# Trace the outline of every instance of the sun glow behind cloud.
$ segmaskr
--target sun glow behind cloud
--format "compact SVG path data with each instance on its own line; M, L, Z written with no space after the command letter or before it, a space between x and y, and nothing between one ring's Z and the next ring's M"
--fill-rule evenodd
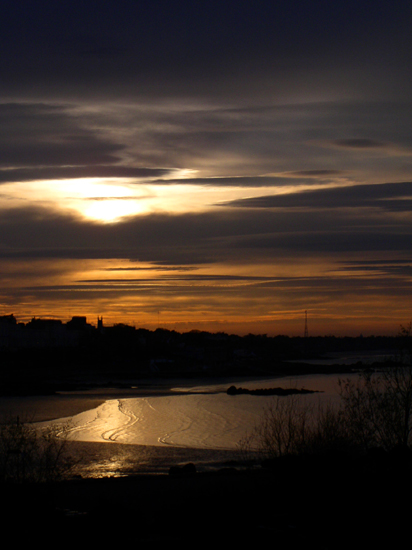
M153 213L179 214L189 212L202 212L214 209L217 204L225 205L226 201L287 192L296 187L247 187L203 185L195 185L187 183L166 183L138 182L134 179L126 178L76 178L76 179L21 182L10 184L3 184L1 189L4 207L19 207L23 204L50 208L60 211L71 211L85 219L102 223L118 223L127 217Z

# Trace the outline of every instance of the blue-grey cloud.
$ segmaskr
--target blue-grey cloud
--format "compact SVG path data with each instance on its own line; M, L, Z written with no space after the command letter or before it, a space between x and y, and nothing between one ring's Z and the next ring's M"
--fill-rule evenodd
M117 284L135 284L152 283L156 281L171 282L209 282L211 281L219 283L232 282L250 282L274 280L279 280L269 277L258 276L209 274L202 274L188 275L183 274L179 275L162 275L157 277L143 278L117 278L95 279L82 279L77 281L78 283Z
M350 272L369 272L378 274L395 275L407 277L409 279L412 274L412 260L405 259L393 260L377 260L344 262L346 265L338 266L335 271Z
M177 179L166 178L168 179L159 179L151 181L152 184L175 185L173 184L186 185L195 185L215 187L278 187L296 185L315 185L320 179L324 183L324 178L342 175L343 172L327 170L317 170L313 171L308 171L310 174L301 173L301 178L298 172L288 177L288 175L282 176L262 176L214 177L206 177Z
M347 172L343 170L329 169L311 169L307 170L302 170L290 171L284 175L294 178L317 178L341 176Z
M202 109L169 108L165 105L130 105L113 108L102 103L95 112L92 105L83 107L79 116L77 100L73 103L0 103L0 168L0 181L29 181L36 176L55 179L66 177L137 177L157 178L161 184L185 183L220 186L273 186L326 183L339 179L360 180L365 172L372 178L397 177L399 181L410 177L412 165L407 152L412 150L410 131L412 108L408 103L397 104L357 102L309 103L301 105L288 105L249 107L210 107ZM382 149L368 148L363 150L382 152L371 161L368 156L358 155L362 149L319 147L322 143L330 143L349 128L359 127L376 136L376 141L395 144ZM197 169L204 173L184 180L173 179L173 169ZM398 156L401 152L405 153L401 163ZM17 170L4 170L11 167Z
M129 272L139 272L152 271L156 272L185 271L193 271L199 268L192 266L161 266L154 264L150 266L144 267L140 267L134 266L128 267L120 266L116 267L104 268L103 271Z
M316 293L317 299L336 300L346 296L363 298L373 298L383 293L394 299L406 299L412 297L412 286L397 276L380 277L372 280L368 277L330 276L319 276L315 277L279 278L262 282L251 283L246 285L240 281L227 281L231 284L203 284L200 280L195 284L186 284L172 280L153 280L149 283L142 281L122 281L109 283L97 281L60 285L41 285L21 287L16 293L20 296L31 295L44 296L52 296L56 299L75 300L80 296L89 298L104 297L120 298L127 295L165 298L165 305L168 309L179 308L179 304L174 305L170 300L177 296L184 296L202 300L206 297L210 300L217 300L222 293L227 297L236 297L240 300L249 299L262 299L270 292L280 292L292 302L296 299L300 299L303 292L308 297Z
M373 149L386 147L388 144L376 140L365 138L351 138L347 139L342 139L334 140L331 144L338 147L354 149L362 149L360 150L369 149Z
M102 3L61 0L52 10L45 0L34 2L22 0L17 3L6 1L2 3L0 14L0 34L2 87L8 95L18 92L24 95L75 95L108 97L123 96L132 97L199 96L265 96L282 95L303 85L306 90L334 89L336 93L345 86L358 94L366 91L378 95L383 91L409 94L411 85L407 69L409 65L411 8L407 2L365 4L349 0L332 2L291 0L287 2L218 2L211 0L206 4L187 1L142 4L131 0L124 0L121 5L112 0ZM403 78L403 87L397 88L392 83L397 76Z
M409 223L391 211L382 213L377 211L366 217L362 211L348 215L346 211L329 209L302 211L259 209L222 209L212 212L179 215L153 214L128 218L117 224L101 224L84 220L80 218L43 209L26 208L6 210L0 213L0 258L116 258L146 261L160 265L195 265L219 261L234 261L247 263L299 256L363 252L385 253L397 251L409 257L412 252L412 229Z
M277 183L282 184L281 178L306 179L306 183L346 178L364 181L365 173L381 181L389 178L408 179L410 174L412 143L410 132L412 120L412 106L408 103L369 102L365 100L348 102L338 100L327 102L307 102L303 104L224 107L212 106L202 109L175 109L171 111L168 107L128 109L127 116L112 117L108 122L121 133L124 129L124 122L133 134L128 144L129 156L141 166L171 166L206 170L208 175L233 178L237 176L248 177L255 186L261 181L256 176L275 176L279 178ZM339 147L330 145L337 139L348 134L352 137L367 134L375 136L375 141L389 145L379 148L359 148ZM216 179L215 184L224 183L225 179ZM237 183L232 180L236 186L243 182L240 178Z
M92 165L102 165L114 163L119 161L119 153L124 149L124 145L119 143L91 128L87 128L80 118L69 112L68 105L56 105L40 103L0 103L0 167L28 167Z
M375 185L362 185L326 188L292 193L255 197L230 201L220 204L223 206L249 208L309 208L313 209L332 208L375 208L393 211L410 211L410 200L412 200L412 182L400 182Z
M349 262L343 262L348 266L367 266L369 265L377 267L378 266L386 266L397 265L412 264L412 259L384 259L376 258L378 259L366 260L353 260Z
M71 179L82 178L122 178L151 179L169 175L173 170L160 168L142 168L129 166L115 165L94 165L92 166L58 166L10 169L0 169L0 183L23 182L23 181Z

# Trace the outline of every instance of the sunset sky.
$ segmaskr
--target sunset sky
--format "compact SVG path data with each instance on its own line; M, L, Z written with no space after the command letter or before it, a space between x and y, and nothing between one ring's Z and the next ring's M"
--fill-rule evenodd
M412 319L412 1L274 1L84 1L1 0L0 11L0 315L13 313L23 323L34 317L67 319L84 314L92 324L102 315L106 324L122 322L153 329L159 326L180 331L196 329L218 332L303 335L306 310L310 335L394 334Z

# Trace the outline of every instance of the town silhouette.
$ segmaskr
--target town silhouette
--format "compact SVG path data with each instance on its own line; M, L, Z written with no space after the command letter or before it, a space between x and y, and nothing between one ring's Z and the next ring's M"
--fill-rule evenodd
M189 377L273 376L339 372L351 372L353 367L339 363L339 359L331 360L338 354L353 354L361 357L378 353L390 362L403 344L402 336L337 337L333 336L311 337L307 335L307 324L301 337L273 336L249 334L245 336L223 333L212 333L194 330L185 333L159 328L153 331L121 323L105 326L103 318L99 316L96 327L88 322L86 316L76 316L66 323L56 319L34 318L26 323L17 322L14 314L0 316L0 348L2 353L1 390L2 395L45 393L85 386L87 378L89 385L109 383L128 384L140 378ZM356 361L361 368L362 359ZM331 359L324 365L324 358Z

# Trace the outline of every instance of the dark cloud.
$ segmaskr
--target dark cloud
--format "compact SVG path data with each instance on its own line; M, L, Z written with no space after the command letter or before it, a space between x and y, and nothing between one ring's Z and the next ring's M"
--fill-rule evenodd
M407 182L373 185L362 185L311 190L307 190L295 193L263 196L236 200L224 203L223 206L250 208L310 208L314 209L329 208L376 208L386 210L410 212L410 201L412 197L412 182Z
M408 264L412 264L412 259L373 259L371 260L355 260L348 262L344 262L348 267L353 266L375 266L373 267L382 266L399 265Z
M135 284L161 282L207 282L211 281L219 283L232 282L249 282L273 280L271 277L253 276L230 275L212 274L204 274L186 275L165 275L156 277L132 279L117 278L103 279L83 279L76 282L82 283L115 284L127 284L131 285Z
M268 292L282 292L292 303L301 297L303 291L309 299L315 292L318 299L336 300L346 296L355 299L375 298L384 292L393 299L398 298L408 298L412 296L412 286L397 277L383 277L373 280L369 277L360 277L318 276L316 277L283 277L259 283L253 283L246 285L239 282L227 280L227 284L205 285L200 281L195 284L186 285L175 281L152 280L149 284L144 281L129 282L123 281L106 283L101 281L77 283L64 285L41 285L21 287L18 293L23 296L29 293L40 296L53 295L60 300L67 294L66 300L78 299L79 294L90 298L103 297L119 298L129 295L137 296L160 297L164 296L169 301L164 304L167 309L179 308L178 304L174 305L170 300L177 296L184 296L202 300L206 297L210 300L219 300L219 296L224 293L226 297L235 296L239 301L264 299Z
M285 174L287 176L295 178L295 177L300 178L298 177L308 178L329 177L340 176L346 173L344 170L322 169L312 169L310 170L304 170L292 171Z
M114 163L119 161L118 153L124 149L123 145L114 141L95 130L85 127L80 118L69 112L68 106L62 105L0 103L0 167L10 167L72 165L98 165Z
M356 149L370 149L383 148L387 146L388 144L371 139L361 138L354 138L350 139L345 139L333 140L332 145L339 147L345 148Z
M399 232L382 230L378 228L370 228L361 230L354 227L346 230L329 230L325 227L324 231L318 232L309 230L300 232L281 233L263 236L244 236L231 240L231 255L235 257L235 250L239 251L239 257L243 250L254 251L249 255L268 259L269 255L280 257L287 257L291 258L299 254L301 258L311 256L321 256L327 254L335 254L367 252L400 252L411 253L412 230L405 229Z
M341 267L337 267L336 271L349 272L359 271L362 272L369 272L379 274L405 276L409 279L412 274L412 260L371 260L369 261L355 261L347 263Z
M148 271L164 272L175 271L193 271L199 268L191 266L161 266L154 264L147 267L138 267L134 266L130 267L125 267L121 266L102 269L106 271L132 272L137 271L137 272Z
M412 149L410 129L412 121L412 106L407 103L333 101L329 102L306 102L302 104L276 105L225 108L212 105L202 109L195 108L189 109L179 108L171 110L167 105L163 106L130 109L116 120L113 116L107 124L124 132L124 122L131 133L128 144L129 157L141 166L171 166L201 170L200 178L209 175L233 178L237 176L249 177L249 181L257 176L278 176L278 183L282 184L281 178L301 178L310 181L344 178L359 178L359 173L363 171L373 175L374 180L392 177L394 172L410 175L409 159ZM382 148L370 148L362 151L373 154L373 161L366 155L359 154L362 150L331 146L337 135L375 135L375 141L393 144ZM400 164L399 156L405 157ZM217 179L216 184L225 182ZM253 186L261 181L256 179Z
M377 177L393 177L394 170L404 180L411 170L406 159L399 163L399 154L409 155L412 150L410 131L412 108L404 103L400 105L334 102L281 106L187 109L180 107L172 109L162 103L156 106L132 104L127 106L93 105L80 106L76 104L0 104L0 143L1 147L0 166L20 168L21 172L0 172L0 181L14 181L20 177L27 181L37 176L36 168L40 177L154 177L161 178L160 183L175 183L176 179L163 181L165 175L173 176L173 168L200 170L199 178L193 177L178 183L223 186L290 185L292 178L297 185L333 181L337 178L359 178L360 169ZM398 144L381 149L371 148L365 150L383 152L371 162L369 158L350 154L362 149L337 148L346 154L342 158L334 147L319 147L319 143L333 143L336 133L348 127L354 132L373 133L382 142Z
M32 208L3 211L0 216L0 256L4 258L75 258L127 259L154 262L158 265L194 266L211 262L234 261L245 263L264 261L271 261L275 258L315 256L330 253L395 251L410 254L412 246L412 226L391 212L365 217L362 212L349 215L344 211L325 210L304 213L287 210L221 210L214 212L175 215L153 214L128 218L117 224L100 224L46 210Z
M374 93L381 78L380 87L390 90L394 75L403 75L404 87L400 90L407 95L410 82L405 66L409 66L411 7L406 3L338 1L331 3L321 1L257 2L223 2L194 3L190 1L143 3L126 0L120 5L112 0L102 3L60 0L51 10L49 2L23 0L17 3L3 1L0 16L0 34L2 87L8 92L38 94L86 94L90 96L137 95L149 97L170 95L227 96L228 92L238 96L258 94L269 96L290 91L290 84L297 86L304 83L306 89L318 89L323 86L339 90L344 84L359 92L366 89ZM317 78L308 79L308 71Z
M145 178L149 179L167 175L174 172L172 170L159 168L142 168L117 165L94 165L90 166L57 166L26 168L6 169L0 170L0 183L21 182L25 181L69 179L84 178Z
M372 278L369 276L356 276L352 277L335 275L336 276L318 276L302 278L290 278L280 279L276 281L269 281L260 285L266 288L278 288L291 293L295 292L298 293L303 288L311 292L316 289L320 296L325 295L333 296L350 292L360 296L367 294L376 295L392 286L395 280L399 286L398 288L393 288L392 295L405 295L405 291L408 296L412 294L412 287L405 281L397 277L389 277Z
M166 185L173 185L177 184L182 185L196 185L216 187L272 187L296 185L309 185L317 183L313 179L317 175L305 176L303 173L301 178L293 176L293 182L290 177L274 176L258 176L252 177L248 176L228 177L191 178L177 179L159 179L150 182ZM317 176L334 175L323 173ZM327 173L332 171L323 171ZM336 170L336 174L340 173Z
M368 271L373 273L384 274L382 273L388 274L392 274L403 275L409 278L412 274L412 266L408 265L409 266L361 266L353 267L341 268L341 271Z

